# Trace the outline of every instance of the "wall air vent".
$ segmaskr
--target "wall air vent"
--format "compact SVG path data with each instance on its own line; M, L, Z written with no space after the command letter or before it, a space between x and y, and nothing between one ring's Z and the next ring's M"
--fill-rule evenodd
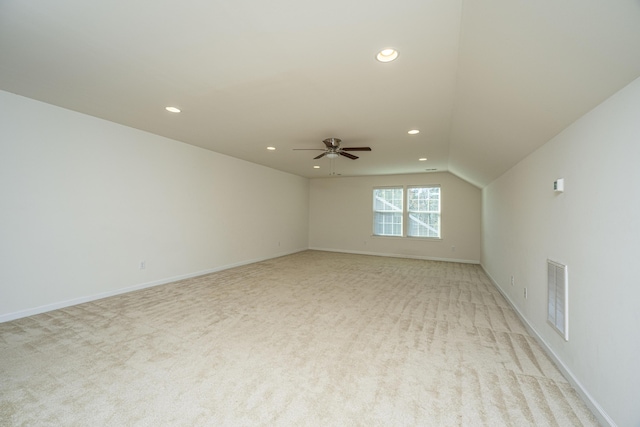
M568 275L567 266L551 260L547 260L548 278L548 321L559 334L568 342Z

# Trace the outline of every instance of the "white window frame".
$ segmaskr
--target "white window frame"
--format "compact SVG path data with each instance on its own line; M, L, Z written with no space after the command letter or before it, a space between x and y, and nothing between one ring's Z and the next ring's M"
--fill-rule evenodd
M442 240L442 190L440 184L429 184L427 185L409 185L387 186L374 187L372 190L372 234L374 237L395 238L406 238L432 240ZM391 211L376 211L376 190L390 190L388 189L402 190L401 229L400 234L376 234L376 227L377 213L382 212L393 212ZM409 191L413 188L440 188L438 211L431 210L423 211L409 210ZM410 235L409 225L411 220L416 220L411 216L412 212L417 213L437 214L439 218L438 220L439 224L438 236L418 236ZM426 227L431 227L425 223Z
M420 238L441 239L441 221L442 197L442 193L440 185L412 185L406 187L406 222L406 233L407 237L416 238ZM410 197L409 199L410 190L415 188L422 189L430 189L437 188L439 189L438 196L438 210L418 210L410 208ZM428 236L414 235L410 234L412 220L420 222L424 226L429 229L434 233L438 234L435 236ZM428 224L421 221L416 217L411 214L420 214L437 215L438 219L438 228L436 229Z
M405 216L404 214L405 208L405 201L404 196L405 194L404 187L400 186L391 186L389 187L375 187L372 192L373 224L373 235L384 237L403 237ZM376 229L377 221L379 213L384 214L395 214L400 213L400 234L377 234ZM385 190L400 190L401 200L401 204L400 208L382 199L376 198L376 192ZM376 200L379 200L392 209L386 210L376 210ZM391 226L393 227L394 223L392 221Z

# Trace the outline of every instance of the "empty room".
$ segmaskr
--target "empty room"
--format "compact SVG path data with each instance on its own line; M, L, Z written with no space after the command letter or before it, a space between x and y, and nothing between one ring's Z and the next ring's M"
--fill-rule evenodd
M640 309L640 2L636 0L534 1L413 0L361 2L351 0L314 2L270 1L99 2L2 0L0 10L0 426L273 426L640 426Z

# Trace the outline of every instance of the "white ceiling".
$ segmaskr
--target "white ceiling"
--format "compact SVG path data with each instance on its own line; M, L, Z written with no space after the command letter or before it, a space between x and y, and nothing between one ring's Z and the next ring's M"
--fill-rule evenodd
M361 157L356 161L341 157L333 161L334 170L342 176L423 172L427 169L447 170L482 188L589 110L640 75L640 0L395 0L334 0L312 1L288 0L190 0L176 1L140 0L89 2L82 0L0 0L0 89L25 96L306 177L328 176L332 160L312 158L321 152L292 150L296 148L321 148L326 137L341 137L343 146L371 146L372 152L354 152ZM375 61L375 53L385 47L395 47L401 54L395 62L384 64ZM163 109L170 104L182 108L181 114L170 114ZM406 131L416 128L422 132L412 137Z

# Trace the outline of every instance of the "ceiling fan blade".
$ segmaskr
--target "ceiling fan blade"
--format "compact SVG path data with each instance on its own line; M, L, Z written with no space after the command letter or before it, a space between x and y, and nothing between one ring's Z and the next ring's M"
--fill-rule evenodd
M338 154L339 154L346 157L354 160L360 158L356 156L349 153L343 152L344 151L339 151Z
M322 154L315 157L313 158L315 159L319 159L323 157L328 153L325 152L323 153Z
M371 151L371 148L369 147L344 147L340 150L347 151Z

